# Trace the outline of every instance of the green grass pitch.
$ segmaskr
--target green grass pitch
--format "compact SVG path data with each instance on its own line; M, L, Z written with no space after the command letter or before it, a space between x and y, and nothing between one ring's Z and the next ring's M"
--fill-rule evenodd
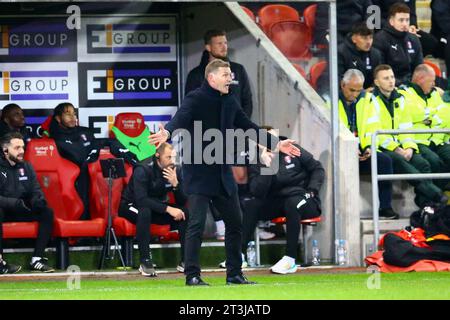
M97 280L80 278L80 289L68 290L66 279L57 280L19 281L0 279L0 299L108 299L121 299L196 300L235 300L280 299L284 300L297 299L385 299L389 300L398 299L450 299L450 272L419 273L378 274L381 278L374 278L369 274L303 274L299 271L297 274L281 276L277 275L249 275L250 280L258 281L258 285L244 286L225 286L224 281L224 274L218 275L205 276L204 280L210 283L211 287L186 287L182 276L174 278L137 278L127 279L123 277L116 279Z

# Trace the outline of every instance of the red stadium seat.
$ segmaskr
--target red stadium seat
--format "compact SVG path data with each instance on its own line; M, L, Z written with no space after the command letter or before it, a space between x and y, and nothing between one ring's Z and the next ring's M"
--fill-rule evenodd
M264 6L258 12L259 23L264 32L270 37L271 28L273 24L282 21L300 21L300 16L297 10L291 6L279 4L272 4Z
M118 216L118 213L122 192L132 175L132 166L126 163L125 165L126 169L127 177L114 179L112 187L112 208L111 212L113 219L113 227L117 237L121 237L123 241L123 254L126 266L132 266L132 241L136 233L136 229L135 225L124 218ZM102 218L106 220L108 216L108 185L107 180L103 177L100 162L97 161L88 165L90 180L90 208L91 216ZM151 224L150 231L153 236L167 237L170 232L170 225L161 225ZM102 159L114 158L107 148L100 151L99 160Z
M58 239L57 254L58 258L57 265L58 269L66 269L69 264L68 249L68 238L75 237L101 237L104 235L106 224L105 220L101 218L95 218L91 220L81 221L78 220L83 212L83 204L76 191L75 186L75 182L79 174L79 170L78 166L60 156L53 139L45 138L41 139L33 139L28 143L25 155L25 159L31 162L36 172L38 180L44 193L50 207L53 209L55 217L53 235Z
M311 66L310 71L310 83L313 88L317 90L317 83L319 78L326 69L327 67L327 61L320 61L315 64Z
M254 11L252 11L248 8L244 6L241 5L241 7L248 16L255 22L256 22L256 18L253 12Z
M307 27L305 23L298 21L284 21L273 24L271 28L271 35L270 37L272 41L287 58L292 61L300 61L309 60L312 56L310 49L312 41L312 37L311 30Z
M304 21L307 26L314 32L316 15L317 8L317 4L313 4L304 9L303 14Z
M38 228L38 222L5 222L1 225L3 225L3 239L26 238L37 238Z
M442 74L439 66L433 62L429 60L424 60L424 64L426 64L431 67L435 71L435 75L438 77L442 77Z
M150 145L147 141L150 134L149 130L145 123L143 115L135 112L126 112L124 113L120 113L115 116L115 120L110 132L110 137L115 138L126 148L131 152L136 155L137 159L141 161L154 155L156 151L155 145Z

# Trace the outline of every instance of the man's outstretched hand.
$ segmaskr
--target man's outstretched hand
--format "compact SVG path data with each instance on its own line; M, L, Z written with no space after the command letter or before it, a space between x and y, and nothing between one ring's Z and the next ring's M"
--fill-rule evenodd
M155 146L157 149L160 145L161 144L167 141L169 136L167 130L164 129L164 125L161 124L161 123L157 126L159 126L159 131L149 136L148 141L149 143L155 145Z
M294 145L295 141L290 139L285 139L287 140L283 140L278 143L277 148L280 151L292 157L299 157L301 154L300 149L298 148Z

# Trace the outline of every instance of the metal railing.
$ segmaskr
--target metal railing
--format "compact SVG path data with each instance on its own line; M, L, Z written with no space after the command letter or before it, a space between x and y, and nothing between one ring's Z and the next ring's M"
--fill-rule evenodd
M380 134L410 134L433 133L450 133L450 129L428 129L426 130L378 130L373 133L371 147L372 152L371 159L371 171L373 215L374 237L374 250L376 250L378 243L380 234L379 223L379 204L378 185L378 181L397 180L414 180L437 179L450 179L450 173L432 173L430 174L426 173L420 174L384 174L380 175L378 174L377 159L377 144L376 137Z

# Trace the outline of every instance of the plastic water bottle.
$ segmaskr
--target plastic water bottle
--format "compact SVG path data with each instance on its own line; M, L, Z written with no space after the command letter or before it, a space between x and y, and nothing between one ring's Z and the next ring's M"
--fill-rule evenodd
M247 262L249 267L255 267L256 265L256 246L254 241L250 241L248 244L247 249Z
M317 240L313 240L312 243L312 264L316 266L320 265L320 251L318 246L318 242Z
M347 265L347 252L345 244L345 240L341 239L338 244L337 251L337 255L338 265L343 266Z

